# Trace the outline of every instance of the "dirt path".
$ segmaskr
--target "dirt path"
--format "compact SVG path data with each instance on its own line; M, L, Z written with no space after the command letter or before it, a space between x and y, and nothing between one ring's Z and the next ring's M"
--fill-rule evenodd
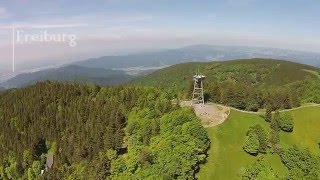
M227 118L230 113L230 108L225 106L214 104L207 104L203 105L201 104L197 104L191 105L193 104L189 101L183 101L181 104L182 107L188 106L192 106L194 110L196 115L198 116L201 121L202 125L206 128L209 127L213 127L218 125L224 122Z
M320 104L307 104L309 105L305 105L295 108L289 109L279 110L279 112L286 112L300 109L308 107L315 107L320 106ZM229 107L233 110L234 110L245 113L252 114L261 114L261 112L256 112L241 110L231 107Z
M209 127L213 127L223 123L227 118L229 115L231 111L231 109L245 113L252 114L261 114L261 112L255 112L240 110L232 107L228 107L223 105L218 104L210 103L204 105L200 104L197 104L193 105L191 101L184 101L180 103L181 107L186 107L186 106L190 107L192 106L196 114L200 119L202 124L205 128ZM299 109L307 107L315 107L320 106L320 104L310 104L302 106L296 108L283 110L280 110L280 112L285 112Z
M213 127L218 125L224 122L227 118L230 113L230 108L223 106L216 105L210 104L202 105L196 104L198 105L193 105L193 107L197 116L201 119L201 122L204 127Z
M289 111L296 110L308 107L315 107L320 106L320 104L309 104L307 105L306 105L295 108L290 109L280 110L280 112L285 112Z

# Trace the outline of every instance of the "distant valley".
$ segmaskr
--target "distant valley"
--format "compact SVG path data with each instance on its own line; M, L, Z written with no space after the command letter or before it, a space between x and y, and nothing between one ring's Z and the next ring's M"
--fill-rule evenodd
M133 78L133 76L127 75L124 71L118 70L110 70L99 68L92 68L82 67L74 65L70 65L58 68L53 68L39 71L35 72L27 73L20 74L8 80L1 84L3 87L10 88L22 87L28 85L35 83L39 81L45 81L47 80L64 82L65 81L84 83L93 83L103 85L113 85L127 82Z
M64 81L72 81L88 83L96 83L102 85L111 85L125 83L136 77L146 75L163 68L180 63L191 62L200 62L223 61L238 59L267 58L288 60L294 62L320 67L320 54L318 53L307 52L270 48L252 47L230 46L200 45L195 45L176 49L172 49L153 52L148 52L135 54L115 56L107 56L79 61L53 68L43 69L45 68L35 68L39 70L22 71L18 75L7 73L1 74L2 83L0 86L8 88L21 87L39 81L49 80Z
M264 58L281 59L316 66L320 66L320 53L305 52L299 51L271 48L253 47L231 46L200 45L195 45L176 49L165 50L161 51L119 56L107 56L89 59L84 61L74 62L73 64L86 67L96 67L109 69L114 68L123 68L144 66L145 67L158 67L171 65L186 62L200 62L219 61L239 59Z

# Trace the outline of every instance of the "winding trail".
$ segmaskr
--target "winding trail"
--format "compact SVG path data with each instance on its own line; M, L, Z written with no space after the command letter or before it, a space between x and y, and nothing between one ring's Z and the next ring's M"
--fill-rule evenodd
M287 109L279 110L279 112L285 112L292 111L304 108L311 107L316 107L320 106L320 104L311 103L313 104L309 104L294 108L290 109ZM254 112L250 111L240 110L236 108L230 107L233 111L234 110L245 113L252 114L262 114L262 112Z
M254 114L259 115L264 114L264 112L254 112L250 111L240 110L236 108L214 103L208 103L204 105L191 105L193 104L189 102L191 101L184 101L189 103L186 104L185 102L184 106L191 106L194 108L196 114L200 119L202 124L205 128L214 127L218 125L223 123L227 119L231 112L231 110L233 110L244 113L250 114ZM311 104L302 105L302 106L296 108L280 110L280 112L287 112L309 107L316 107L320 106L320 104L311 103Z

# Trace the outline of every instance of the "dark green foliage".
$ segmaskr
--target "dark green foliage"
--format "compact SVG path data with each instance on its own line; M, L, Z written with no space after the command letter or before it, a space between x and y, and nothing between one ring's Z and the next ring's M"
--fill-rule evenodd
M252 132L256 134L258 138L259 142L259 153L265 153L267 152L268 144L268 138L267 133L262 127L259 123L258 125L256 125L252 127L251 126L247 134L249 135Z
M272 118L272 111L271 107L268 106L266 109L265 119L267 122L271 122Z
M245 143L243 147L244 151L245 151L250 154L253 155L257 155L259 151L260 145L258 137L253 131L249 131L249 132L246 138Z
M267 59L244 59L242 60L238 60L217 62L197 63L184 63L171 66L155 72L147 76L136 79L133 83L156 86L160 84L166 87L174 87L179 90L186 90L187 84L191 80L194 73L199 69L200 72L206 75L208 80L214 82L223 82L226 80L231 79L237 82L241 82L245 84L262 85L266 84L269 85L282 85L305 79L309 77L316 79L316 76L301 69L306 69L315 71L319 70L317 68L287 61Z
M287 109L300 106L302 102L320 102L320 83L317 76L304 70L317 71L317 68L305 65L284 61L265 59L247 59L243 60L238 60L223 62L199 63L187 63L175 65L155 72L150 75L136 79L133 83L151 86L159 86L174 89L182 93L181 98L191 98L193 88L192 81L192 75L199 69L206 77L204 85L206 101L225 104L239 109L251 111L258 111L258 109L268 107L273 110L280 109ZM308 93L310 92L319 92L317 93Z
M112 161L112 178L117 179L175 179L193 179L195 171L198 167L199 163L203 162L206 156L205 153L209 146L209 142L206 131L202 127L199 121L193 112L189 109L183 109L174 111L169 114L161 115L157 115L149 109L144 109L140 110L135 110L130 113L128 121L128 125L126 129L127 139L129 139L128 148L128 153L125 157L121 157Z
M280 151L277 145L279 144L280 140L279 132L280 130L280 125L281 117L279 112L277 109L273 115L270 124L271 132L269 134L269 142L273 150L277 153Z
M176 110L180 108L171 104L172 95L163 89L141 87L123 86L110 88L93 85L89 86L69 83L62 83L44 82L22 89L13 89L0 94L0 152L0 179L36 179L41 178L40 171L45 168L46 156L50 153L54 155L53 168L42 177L49 179L104 179L112 177L133 176L137 179L160 177L166 173L151 171L155 169L164 169L165 162L161 165L162 158L168 160L172 158L172 166L167 167L166 172L172 171L168 177L192 177L199 163L204 160L209 143L206 132L191 110ZM176 158L173 154L167 153L173 144L178 147ZM174 166L182 170L177 174ZM184 163L176 162L178 156ZM192 159L181 159L181 155ZM126 147L128 151L126 155L120 156L125 152ZM170 132L170 128L177 129ZM168 137L168 141L161 142ZM129 158L121 158L125 156Z
M266 92L265 90L264 100L267 107L273 110L284 109L289 109L295 107L299 107L301 103L300 100L297 95L296 89L291 88L288 86L282 86L280 87L270 87Z
M280 121L280 127L283 131L288 132L292 132L294 127L294 123L292 115L288 113L284 113L281 118Z
M111 166L111 163L107 154L108 153L102 152L100 152L99 155L94 158L91 164L92 167L89 168L93 170L94 171L90 173L90 179L104 180L108 178L110 176L110 172L109 170Z
M274 130L270 130L272 131L269 133L269 143L273 146L271 147L276 147L274 146L280 142L279 132Z
M242 84L231 81L226 81L226 82L218 84L216 86L220 86L221 92L220 96L221 95L220 99L221 103L227 105L240 109L252 111L257 111L261 106L258 92L254 90L254 88L245 84Z
M286 178L289 179L297 179L295 180L302 179L319 179L320 177L320 173L319 158L311 154L308 150L302 149L298 149L298 147L294 146L284 151L280 154L282 161L289 171L289 172Z
M241 175L241 178L244 180L258 179L265 180L273 180L278 178L278 176L274 171L270 165L265 162L263 158L258 158L258 160L251 164L246 167L245 167L244 171Z
M32 154L34 158L41 158L39 157L43 154L46 154L48 150L46 144L45 140L42 138L38 141L39 142L34 145Z
M260 90L259 89L255 89L254 86L245 84L239 82L235 82L230 80L227 80L223 82L212 83L212 84L208 83L209 88L208 86L207 88L205 83L206 96L207 100L214 102L220 103L234 107L240 109L251 111L258 111L260 107L261 109L264 105L263 100L263 96Z
M320 103L320 79L315 80L311 80L309 79L307 80L301 81L294 83L293 82L290 86L290 89L295 89L296 91L296 95L299 97L301 97L302 101L305 102Z
M273 131L279 132L280 130L280 125L281 117L279 111L275 111L274 115L273 116L271 121L270 126Z
M134 107L137 109L144 109L148 107L155 118L175 109L170 100L172 97L162 89L134 87L117 87L111 88L105 87L101 87L94 85L88 86L77 84L44 82L22 89L15 89L6 91L0 95L0 119L1 123L0 130L0 178L10 178L17 179L18 177L36 179L39 174L40 170L44 169L47 153L54 153L54 161L53 168L46 176L51 179L71 179L83 177L85 179L103 179L110 175L110 162L109 158L105 153L107 150L112 149L119 153L123 146L123 140L125 135L124 128L127 122L127 115ZM159 133L159 123L150 123L150 132L147 128L142 134L144 144L150 143L150 137ZM141 156L141 161L145 163L149 158L147 153Z

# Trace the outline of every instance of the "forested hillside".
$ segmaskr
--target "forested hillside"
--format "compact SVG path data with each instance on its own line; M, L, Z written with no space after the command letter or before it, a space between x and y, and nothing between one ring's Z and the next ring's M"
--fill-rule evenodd
M63 67L48 69L43 70L29 73L20 74L0 84L1 85L8 88L15 88L22 87L33 84L37 82L51 80L51 81L68 82L89 83L93 84L106 85L114 85L124 83L130 81L133 77L124 73L124 71L99 68L89 68L73 65L63 66Z
M144 77L138 78L134 82L138 84L155 85L171 86L181 90L185 89L195 73L199 72L207 76L207 81L219 82L231 79L238 82L255 85L282 85L305 79L309 77L314 79L317 76L304 70L318 71L318 68L288 61L268 59L244 59L242 60L236 60L216 62L202 62L184 63L175 65L162 69Z
M295 107L307 102L320 103L320 88L319 69L309 66L286 61L254 59L223 62L201 63L186 63L163 69L124 86L106 87L73 83L41 82L24 88L7 90L0 93L0 179L169 179L195 179L195 174L199 169L200 164L207 162L206 154L210 144L207 131L212 139L208 162L204 171L211 176L212 157L222 163L228 162L234 157L235 165L229 167L232 172L229 177L235 177L235 171L239 171L239 176L250 179L266 172L272 177L294 177L295 168L299 170L297 177L309 176L318 177L314 172L318 170L318 163L314 155L300 149L299 138L309 136L308 134L300 135L312 127L307 121L303 123L309 127L305 129L300 118L281 115L277 110ZM223 125L205 131L200 122L191 108L182 108L177 104L181 98L190 97L192 90L192 75L198 71L206 75L205 86L206 100L246 110L257 111L262 108L266 108L266 114L245 116L234 111ZM216 172L213 177L228 177L227 163L220 167L214 166ZM266 155L265 159L275 162L275 168L270 170L264 162L252 157L262 154ZM299 162L300 155L307 160L312 172L304 172L305 168ZM53 156L53 167L46 170L46 161ZM290 170L281 175L274 169L281 171L284 167ZM314 148L316 140L306 143ZM291 133L295 138L286 137L285 133ZM261 124L262 128L271 127L264 131L257 124ZM297 149L291 145L299 145ZM311 117L312 112L306 113ZM311 121L316 122L314 116ZM243 157L240 161L237 157Z
M172 97L162 89L138 87L116 87L112 88L65 83L42 82L32 86L21 89L14 89L6 91L0 95L0 179L104 179L108 178L119 179L171 178L192 179L199 163L203 162L206 156L204 155L209 145L207 134L194 114L190 109L181 109L171 103ZM41 176L41 170L45 170L46 158L53 154L54 166Z
M192 75L199 72L206 76L204 82L205 100L227 105L244 110L256 111L260 108L265 108L270 107L273 109L297 107L302 103L311 102L320 103L320 98L318 95L320 91L319 69L311 66L281 60L263 59L245 59L243 60L237 60L222 62L198 63L187 63L175 65L155 72L150 75L139 78L132 82L134 84L153 86L159 86L176 90L178 97L190 99L193 88Z

